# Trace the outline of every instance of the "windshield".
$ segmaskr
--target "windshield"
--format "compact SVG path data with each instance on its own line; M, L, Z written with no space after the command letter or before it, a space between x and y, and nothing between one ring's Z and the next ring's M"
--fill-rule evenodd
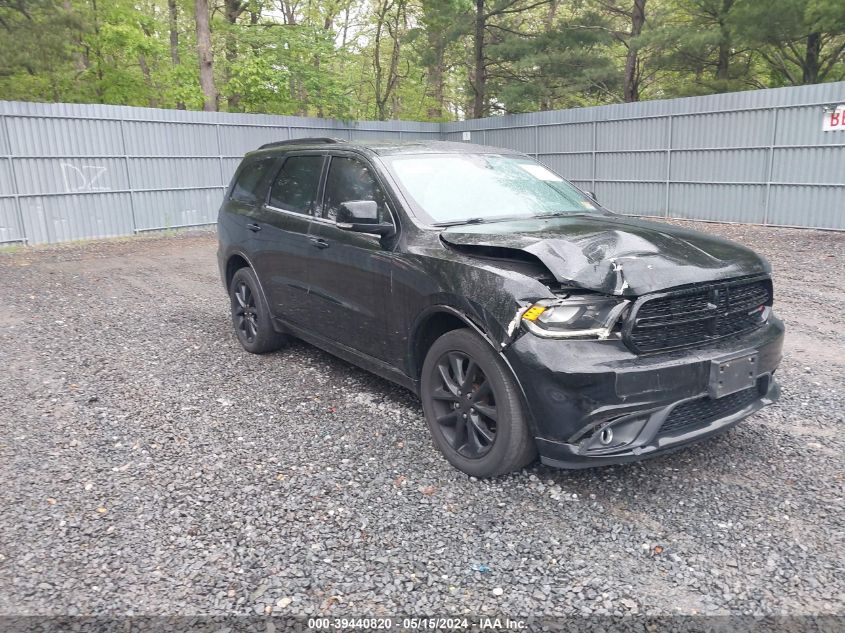
M556 174L532 159L521 156L489 154L418 154L387 156L383 159L405 193L419 209L436 224L589 212L596 211L598 207L579 190Z

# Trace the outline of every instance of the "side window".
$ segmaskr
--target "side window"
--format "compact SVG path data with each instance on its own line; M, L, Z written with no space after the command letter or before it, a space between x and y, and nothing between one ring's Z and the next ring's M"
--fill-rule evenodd
M359 160L346 157L332 157L325 190L324 211L324 217L335 221L342 202L368 200L377 202L379 209L379 221L384 222L390 221L390 216L385 203L385 197L375 177L367 166Z
M254 161L244 166L241 170L233 187L230 198L246 204L255 204L261 192L258 190L264 180L264 178L274 161L271 157Z
M287 158L273 181L270 193L269 205L277 208L304 214L310 214L314 207L324 157L319 155L309 155L305 156L294 156Z

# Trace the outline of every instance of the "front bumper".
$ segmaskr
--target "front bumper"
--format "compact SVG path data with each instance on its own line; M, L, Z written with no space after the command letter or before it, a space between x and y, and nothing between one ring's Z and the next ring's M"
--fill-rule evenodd
M749 415L778 399L780 390L772 375L781 361L784 330L783 323L772 314L765 326L740 338L717 341L705 347L647 355L634 355L620 340L574 341L542 339L526 333L505 350L505 355L521 385L533 424L538 451L544 464L565 468L580 468L632 461L672 451L727 430ZM712 362L743 353L756 353L756 385L739 399L708 401ZM667 422L684 403L691 403L682 425ZM604 444L601 433L608 429L612 440ZM702 420L695 419L696 411L710 412Z

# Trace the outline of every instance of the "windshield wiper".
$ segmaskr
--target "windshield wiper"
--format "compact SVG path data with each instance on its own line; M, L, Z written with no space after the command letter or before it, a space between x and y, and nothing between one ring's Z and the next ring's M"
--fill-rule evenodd
M535 218L545 218L564 217L581 216L586 215L590 215L595 213L595 211L560 211L551 213L537 214L530 217Z
M467 219L447 222L442 222L434 223L433 226L442 227L455 226L459 225L472 224L482 224L488 221L487 219L480 217L476 217Z

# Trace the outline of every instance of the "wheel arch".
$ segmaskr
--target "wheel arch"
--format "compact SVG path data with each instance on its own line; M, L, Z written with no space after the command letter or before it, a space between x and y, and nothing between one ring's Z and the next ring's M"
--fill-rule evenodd
M514 380L523 403L524 412L532 432L536 434L536 425L531 412L523 386L509 361L483 327L468 315L453 307L445 305L430 306L420 314L415 322L409 342L409 356L408 365L411 377L414 383L416 391L419 395L422 367L427 353L434 341L445 333L456 329L467 328L472 330L487 342L501 360Z
M231 253L227 260L225 267L225 277L224 279L227 290L231 287L232 280L237 270L246 267L254 269L246 257L240 253Z
M225 281L227 294L230 291L232 279L237 271L243 268L248 268L252 270L256 279L262 296L270 311L273 316L273 306L269 301L258 272L247 255L240 251L233 251L227 256L225 267Z

